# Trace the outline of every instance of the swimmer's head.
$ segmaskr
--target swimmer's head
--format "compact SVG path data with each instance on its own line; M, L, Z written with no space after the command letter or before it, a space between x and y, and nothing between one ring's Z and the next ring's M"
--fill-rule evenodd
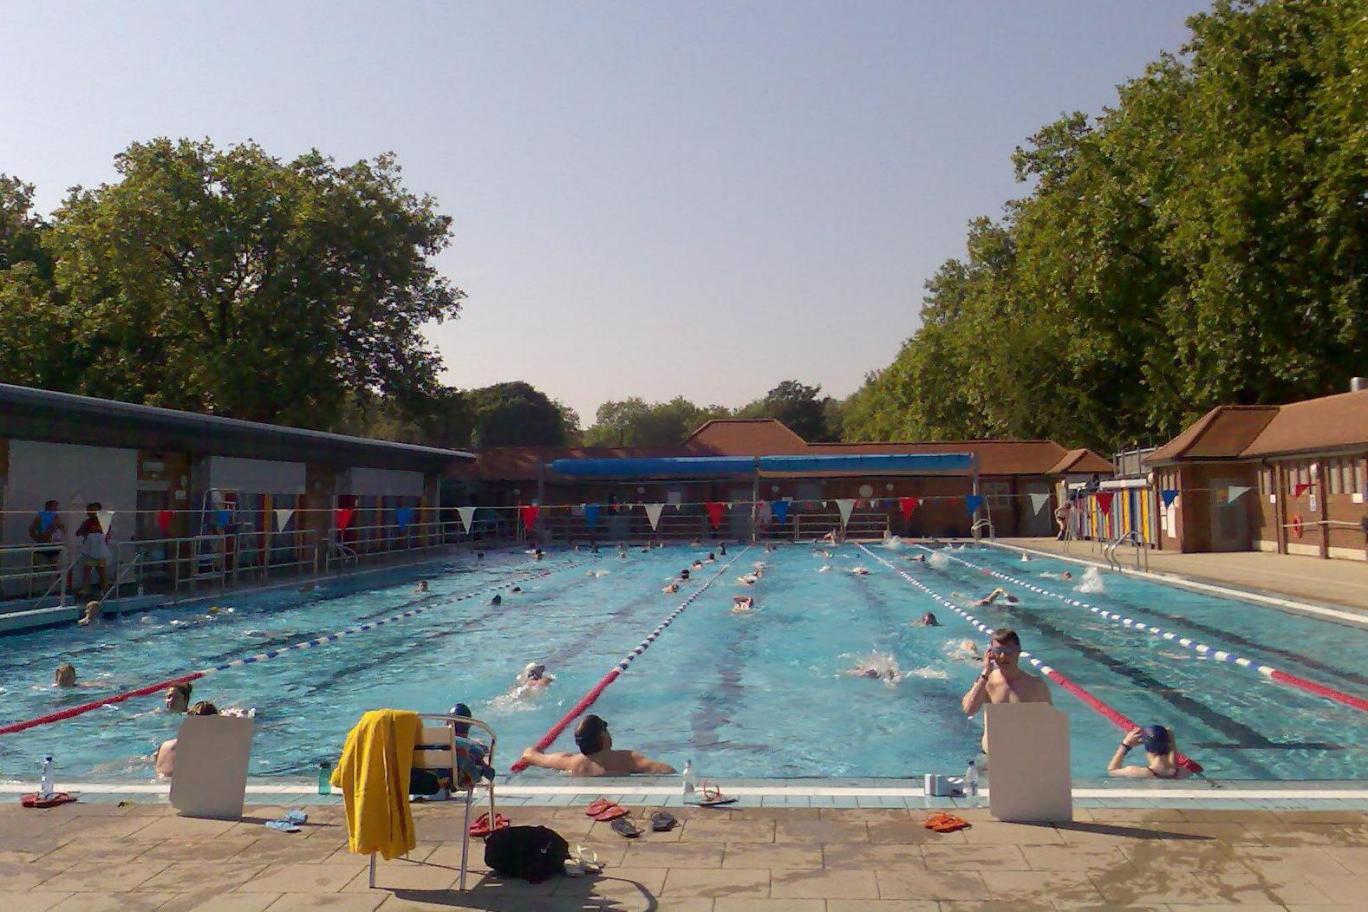
M544 676L546 667L543 663L533 662L529 662L525 668L523 674L524 678L529 681L539 680Z
M1142 728L1142 742L1147 754L1166 755L1172 750L1172 739L1171 732L1162 725L1150 725Z
M521 593L523 590L518 586L514 586L511 590L511 592L516 593Z
M192 686L189 681L169 686L164 695L164 706L167 712L171 713L180 714L187 712L192 691Z
M611 747L612 741L606 721L594 714L589 714L584 717L576 728L574 738L577 746L582 754L590 755Z
M1070 571L1064 571L1062 574L1062 578L1066 580L1070 580L1074 577Z
M54 673L54 685L58 687L71 687L75 686L77 681L76 670L72 664L67 662L63 662L58 665Z
M417 592L425 592L429 591L429 584L427 580L423 580L418 583L417 588Z
M490 601L491 605L500 605L502 602L502 596L499 594L495 594Z
M680 579L689 579L690 575L690 570L686 568L680 571Z
M217 708L212 702L206 701L199 701L189 708L188 715L197 716L212 716L220 714Z
M923 625L928 626L939 626L939 622L933 612L926 612L921 619Z

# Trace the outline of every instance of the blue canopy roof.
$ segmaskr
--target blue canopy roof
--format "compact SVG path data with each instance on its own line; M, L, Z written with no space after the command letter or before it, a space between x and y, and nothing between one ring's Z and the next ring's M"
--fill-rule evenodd
M803 455L793 456L743 456L557 459L548 464L550 471L561 476L589 478L654 477L718 477L750 474L758 470L762 475L768 473L814 473L855 472L873 475L909 472L939 473L973 470L974 458L970 453L921 453L916 454Z

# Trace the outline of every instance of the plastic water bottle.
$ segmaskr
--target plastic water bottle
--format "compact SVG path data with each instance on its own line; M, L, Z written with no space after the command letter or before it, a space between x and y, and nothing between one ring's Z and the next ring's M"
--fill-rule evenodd
M323 795L327 795L331 793L331 785L330 781L331 773L331 766L330 762L325 760L319 763L318 784L318 794Z
M693 769L691 760L687 760L682 773L682 788L681 792L682 796L685 800L691 799L696 790L696 777Z
M975 761L971 759L969 762L964 775L963 784L963 790L965 798L977 798L978 792L978 773Z
M52 771L53 759L52 755L47 755L43 758L39 793L40 797L53 794L55 790Z

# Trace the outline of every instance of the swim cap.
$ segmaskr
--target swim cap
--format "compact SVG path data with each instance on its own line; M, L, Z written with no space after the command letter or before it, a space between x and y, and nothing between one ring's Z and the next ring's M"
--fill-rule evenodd
M540 678L545 671L546 666L542 663L534 662L529 662L524 669L524 675L530 679Z
M449 711L449 715L467 718L472 718L472 714L470 709L467 704L457 702ZM453 728L457 736L464 737L469 733L470 725L467 723L454 723Z
M1142 728L1142 743L1147 753L1156 754L1166 754L1170 751L1172 742L1170 732L1164 727L1160 725L1153 725Z

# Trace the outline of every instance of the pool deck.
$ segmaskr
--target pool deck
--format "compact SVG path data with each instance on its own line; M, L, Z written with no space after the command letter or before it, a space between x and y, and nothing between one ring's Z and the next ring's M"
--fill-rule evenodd
M12 802L0 806L0 900L6 912L133 910L248 912L306 909L401 912L458 908L520 912L599 909L650 912L995 912L1001 910L1149 909L1200 912L1235 908L1303 912L1364 908L1360 876L1368 869L1368 813L1356 810L1076 809L1072 825L1029 825L994 822L982 808L959 811L973 826L953 834L926 831L921 810L751 807L732 810L676 809L681 827L627 841L574 807L508 807L514 824L544 824L596 852L607 868L599 877L555 878L538 885L495 879L484 869L480 842L472 841L473 868L466 892L456 892L462 820L459 804L415 805L418 848L409 859L380 863L377 890L367 888L366 858L349 854L339 806L314 806L302 833L281 835L261 826L282 808L253 805L241 822L182 819L163 802L79 803L45 811L27 810ZM642 805L632 815L645 822L651 807Z
M1354 609L1368 621L1368 562L1339 559L1326 560L1312 557L1261 552L1185 553L1152 550L1149 554L1150 573L1176 576L1187 580L1259 593L1271 593L1315 604L1327 604ZM1010 538L998 540L1002 544L1106 566L1099 545L1091 542L1071 542L1066 555L1063 543L1051 538ZM1117 552L1124 570L1134 569L1134 550L1127 549Z

